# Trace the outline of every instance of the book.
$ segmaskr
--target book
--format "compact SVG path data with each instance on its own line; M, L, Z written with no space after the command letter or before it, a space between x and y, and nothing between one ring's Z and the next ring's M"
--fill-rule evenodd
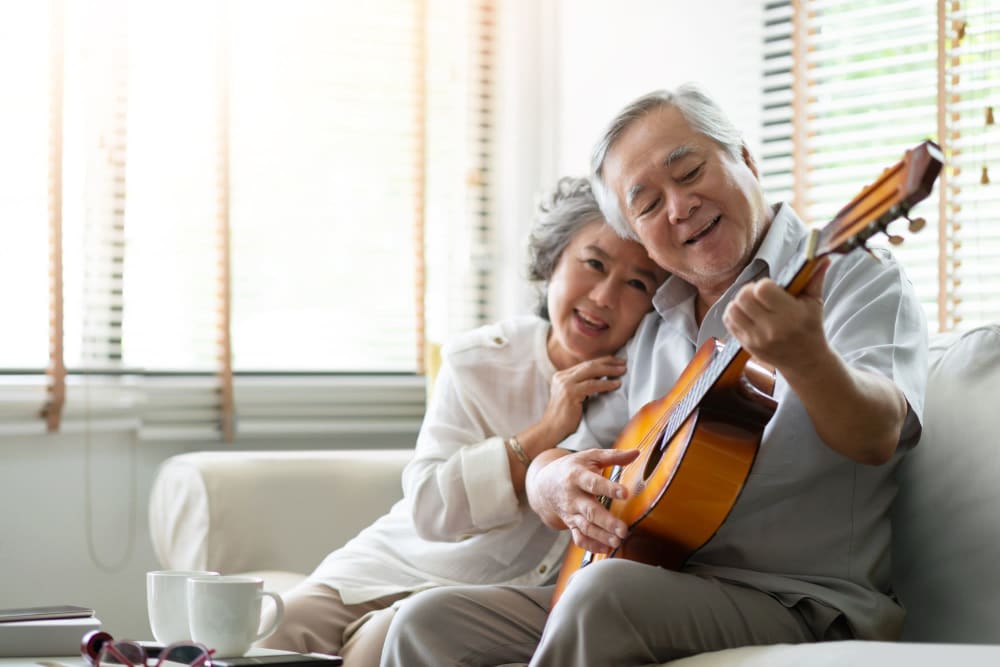
M228 657L212 657L212 667L336 667L343 664L342 658L338 656L318 653L299 653L273 649L253 647L244 656ZM154 658L158 657L163 649L162 645L149 642L140 642L146 650L149 657Z
M259 649L251 649L247 655L239 657L212 658L213 667L334 667L342 665L342 657L329 655L313 653L306 654L290 652L266 651Z
M11 621L0 623L0 657L75 656L79 656L81 641L84 635L91 631L100 629L101 623L95 616L38 620Z
M50 605L33 607L0 609L0 623L20 621L55 619L69 618L90 617L94 615L94 609L73 605Z

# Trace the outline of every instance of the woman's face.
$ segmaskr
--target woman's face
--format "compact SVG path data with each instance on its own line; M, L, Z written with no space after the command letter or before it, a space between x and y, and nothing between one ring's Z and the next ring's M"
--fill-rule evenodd
M580 228L564 250L548 283L547 305L552 327L548 342L549 357L557 369L564 369L586 360L612 354L622 347L633 334L643 316L651 309L651 297L668 274L651 260L643 247L638 243L621 239L601 218Z

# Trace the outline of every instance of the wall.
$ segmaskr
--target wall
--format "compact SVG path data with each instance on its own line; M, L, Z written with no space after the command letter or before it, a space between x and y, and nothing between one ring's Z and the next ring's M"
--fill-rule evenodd
M539 195L562 174L584 175L590 147L611 115L633 98L654 88L695 80L719 98L755 147L759 130L759 8L743 0L721 0L696 6L676 0L500 0L496 122L499 134L494 200L500 225L498 266L502 268L496 317L523 311L531 301L520 271L524 264L523 242ZM11 607L50 603L76 603L94 606L108 629L119 637L149 638L145 609L144 572L157 567L148 535L146 491L159 463L168 456L194 449L219 447L218 443L136 443L124 435L94 433L88 448L82 435L0 438L0 606ZM413 435L393 435L284 442L291 448L412 447ZM239 448L264 449L277 446L272 441L240 442Z
M757 3L744 0L716 0L712 2L695 3L672 0L628 0L620 2L561 0L559 9L560 41L556 104L559 108L555 149L560 170L579 172L589 166L590 149L612 117L636 97L656 89L672 88L686 82L695 82L715 98L741 131L752 148L756 148L760 138L762 9Z
M220 443L191 443L137 442L122 433L94 433L89 438L79 435L0 437L0 588L0 608L66 603L95 607L105 629L120 638L152 639L146 616L145 571L158 569L149 536L147 492L159 463L171 455L199 449L221 448ZM412 446L416 433L282 441L290 448L387 448ZM237 444L238 449L266 449L278 447L274 441L256 440Z
M519 270L524 264L524 243L539 197L562 175L586 176L591 148L615 113L636 97L656 89L696 82L719 102L742 132L752 150L759 149L762 111L761 80L762 10L760 3L734 0L693 3L676 0L500 0L497 127L499 132L495 196L503 250L497 266L502 276L495 316L501 317L530 308L531 295Z
M69 603L95 607L106 628L121 637L146 638L150 635L141 610L145 600L144 571L155 568L146 519L146 490L156 466L165 456L188 449L183 445L155 446L138 445L122 434L93 434L89 448L80 436L67 435L5 438L0 442L3 464L0 470L0 502L3 531L0 540L0 604L6 607Z

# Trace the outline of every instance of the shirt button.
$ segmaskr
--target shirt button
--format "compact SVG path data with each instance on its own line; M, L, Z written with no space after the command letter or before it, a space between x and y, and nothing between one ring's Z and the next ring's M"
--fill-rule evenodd
M493 338L493 343L497 345L501 345L504 344L505 340L501 337L498 336Z
M540 574L544 574L547 570L548 569L546 564L545 566L544 564L539 567L539 572Z

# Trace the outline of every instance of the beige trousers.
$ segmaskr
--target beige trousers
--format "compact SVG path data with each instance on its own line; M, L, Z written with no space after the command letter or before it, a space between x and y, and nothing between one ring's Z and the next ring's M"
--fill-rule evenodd
M528 664L532 667L618 666L627 667L656 664L699 653L746 645L811 642L825 635L814 632L802 616L766 593L694 574L674 572L618 558L599 561L578 572L551 613L549 608L554 587L464 586L436 588L413 596L401 605L386 638L382 667L475 667Z
M275 633L255 645L261 647L306 653L315 652L343 656L345 665L352 667L377 667L380 661L385 637L395 611L391 604L410 595L405 593L382 597L362 603L350 605L343 602L339 592L321 583L307 580L281 596L285 605L284 618ZM275 611L272 604L263 611L262 627L267 627L272 621Z

